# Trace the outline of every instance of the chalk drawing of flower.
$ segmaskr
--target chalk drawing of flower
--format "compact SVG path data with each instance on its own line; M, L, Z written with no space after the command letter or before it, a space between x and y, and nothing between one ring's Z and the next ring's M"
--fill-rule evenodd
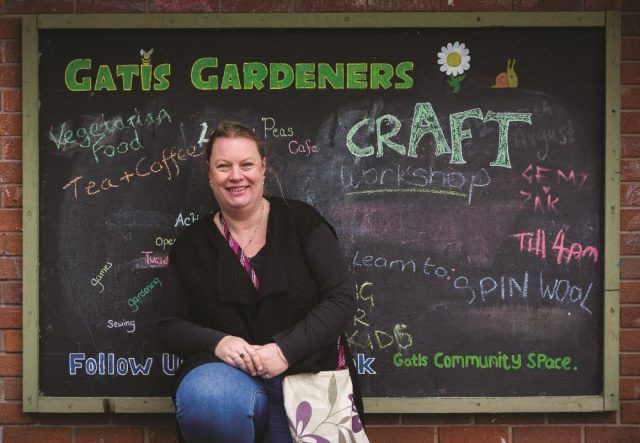
M461 83L467 75L461 75L466 71L470 69L470 64L471 58L469 54L469 50L464 43L457 42L449 43L441 48L441 52L438 52L438 63L440 65L440 71L445 73L448 77L448 82L454 93L459 92Z

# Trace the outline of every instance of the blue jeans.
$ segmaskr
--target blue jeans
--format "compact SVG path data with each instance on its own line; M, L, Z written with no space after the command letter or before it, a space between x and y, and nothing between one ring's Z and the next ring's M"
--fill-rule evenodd
M209 363L194 368L181 380L176 395L176 416L182 435L187 443L198 442L251 443L255 442L272 443L292 443L284 407L281 376L266 380L256 377L252 377L240 370L223 363Z

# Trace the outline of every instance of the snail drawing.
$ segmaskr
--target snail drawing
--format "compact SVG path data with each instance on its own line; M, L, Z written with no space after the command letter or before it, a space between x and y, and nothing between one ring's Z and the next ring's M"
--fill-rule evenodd
M516 59L508 59L506 72L501 72L496 76L495 83L491 88L514 88L518 87L518 78L514 68L515 67Z

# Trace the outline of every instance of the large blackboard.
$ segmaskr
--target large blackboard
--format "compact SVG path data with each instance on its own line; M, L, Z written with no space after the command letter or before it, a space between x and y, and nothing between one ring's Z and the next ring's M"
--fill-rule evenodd
M39 39L39 390L44 397L152 397L169 395L178 359L164 352L154 337L153 323L171 244L183 229L216 208L208 188L203 140L220 118L241 120L267 139L269 167L268 194L304 200L314 205L337 229L346 260L356 279L357 313L347 332L365 397L497 397L601 395L603 390L604 136L605 35L601 28L425 28L397 29L40 30ZM472 59L462 81L442 73L437 55L448 43L464 43Z

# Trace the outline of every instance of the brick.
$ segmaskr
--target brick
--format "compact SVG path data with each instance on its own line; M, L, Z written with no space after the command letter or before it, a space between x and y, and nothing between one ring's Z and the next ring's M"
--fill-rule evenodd
M626 424L640 424L640 402L621 402L621 423Z
M509 432L508 427L476 426L478 427L442 427L438 428L438 443L501 443L509 441Z
M581 10L582 8L581 0L513 0L513 11L562 11Z
M621 43L621 60L640 60L640 37L623 37Z
M76 443L93 443L97 442L106 443L142 443L144 440L144 432L142 428L110 427L98 427L94 428L76 428Z
M176 427L161 427L155 428L151 427L153 428L149 428L149 443L178 443L178 433Z
M0 114L0 136L11 135L21 135L22 131L22 119L20 114Z
M420 11L424 12L429 11L439 11L439 0L368 0L368 11L373 12L409 12Z
M640 206L640 184L631 184L621 183L621 206Z
M16 232L22 230L22 211L19 209L0 209L0 231L10 232L8 231ZM1 178L1 172L0 175Z
M621 254L624 255L640 254L640 233L622 233L620 239Z
M621 168L621 181L640 181L640 159L631 158L633 159L622 159L620 164Z
M640 330L620 330L620 351L640 351Z
M4 0L5 10L5 14L25 14L48 13L70 13L74 12L74 0L40 0L36 1L32 0Z
M0 39L17 39L21 38L21 17L0 17Z
M640 157L640 136L636 135L622 135L621 138L621 153L622 157Z
M522 424L545 424L545 414L536 414L532 413L528 414L516 414L506 413L504 414L476 414L475 419L476 424L502 425L507 424L513 425Z
M21 91L19 90L5 89L7 90L2 91L2 109L7 112L21 112L22 108L22 100Z
M625 112L621 112L621 133L640 133L640 112L627 111Z
M622 0L584 0L584 10L591 11L619 10L622 4Z
M434 428L428 427L367 427L367 435L371 443L431 443L435 441Z
M77 13L126 13L145 12L145 2L140 0L136 1L128 0L77 0Z
M22 332L14 330L5 330L3 336L4 334L4 345L3 350L8 353L22 352L23 341L22 340Z
M265 13L286 12L293 12L293 0L222 0L222 5L221 7L223 12L238 13L244 13L261 12Z
M640 306L621 306L620 326L623 328L640 328Z
M640 62L621 62L621 84L640 84Z
M0 303L5 304L22 304L22 286L21 282L0 282Z
M619 426L615 427L587 427L585 430L585 443L638 443L638 436L640 431L638 427L624 426Z
M150 0L150 11L153 12L219 12L219 4L218 0Z
M640 354L620 354L620 375L640 375Z
M22 378L3 378L4 388L4 400L22 400Z
M0 158L7 160L21 160L22 156L22 139L19 137L8 137L4 138L0 138Z
M432 425L455 424L473 424L473 416L470 414L404 414L402 417L402 425ZM369 424L368 417L367 418L367 425Z
M633 279L640 278L640 258L636 257L621 257L620 277L624 279Z
M581 443L581 431L580 427L570 427L554 426L552 427L515 427L513 430L513 443L529 443L552 442L575 443Z
M640 231L640 209L620 209L620 229L623 231Z
M0 354L0 376L22 376L22 359L21 355L15 354Z
M623 14L621 21L621 34L624 36L633 36L640 35L640 14Z
M295 0L295 12L366 12L367 0Z
M50 414L38 414L38 423L45 425L58 425L56 426L65 425L108 425L110 418L109 414L90 413L86 414L56 414L52 413Z
M5 442L18 443L32 443L36 442L59 443L67 443L72 441L72 437L71 428L39 427L5 427L3 431L3 437Z
M0 87L17 87L21 86L21 65L17 64L11 64L9 65L0 65Z
M512 11L512 5L510 0L457 0L453 1L445 0L441 0L440 5L442 11L471 11L475 12L500 11Z
M640 378L620 378L619 383L619 394L621 400L636 400L640 399Z
M0 184L9 184L16 183L18 184L22 183L22 161L0 161ZM4 211L0 211L0 217L3 217L2 212Z
M5 255L14 256L22 256L23 249L22 236L21 234L6 234L5 237L5 250L4 248Z
M22 207L23 197L23 190L22 186L16 185L7 185L5 186L0 186L0 198L1 206L5 208L9 208Z
M20 40L6 40L4 43L4 57L3 61L9 63L21 63L21 44Z
M640 108L640 87L623 86L621 96L621 107L624 109L635 109Z
M574 413L558 413L548 414L548 424L587 424L596 423L600 424L611 423L616 423L617 419L617 413L614 411L609 411L605 412Z
M28 424L36 422L33 417L27 414L22 411L22 404L19 402L0 402L0 424ZM3 441L7 441L6 439Z
M0 329L22 328L22 307L18 306L0 306Z
M22 276L22 258L8 258L0 257L0 280L4 279L11 280L20 279Z

